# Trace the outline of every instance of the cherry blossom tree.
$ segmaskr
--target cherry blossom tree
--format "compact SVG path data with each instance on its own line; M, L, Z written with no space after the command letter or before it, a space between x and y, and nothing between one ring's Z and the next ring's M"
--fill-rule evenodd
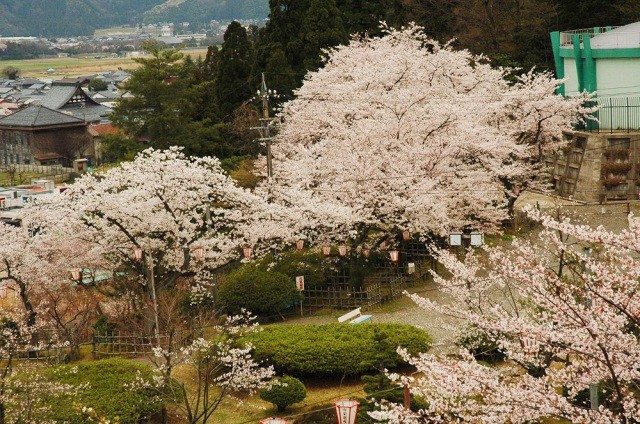
M59 338L68 342L74 354L78 354L80 334L88 330L99 306L98 294L90 291L81 285L74 284L70 279L70 270L88 263L108 270L108 264L94 247L78 238L65 236L46 224L46 216L50 213L48 208L31 204L23 209L23 226L16 227L0 223L0 230L3 234L3 242L0 248L0 283L4 285L9 292L14 292L24 313L24 324L30 327L39 326L47 326L49 331L54 329ZM88 284L92 276L87 274L85 279ZM35 344L38 333L32 333Z
M640 417L638 393L640 350L640 300L637 295L640 285L640 223L631 216L628 229L617 234L572 223L568 220L558 221L529 209L529 217L543 224L540 241L515 241L510 249L488 248L489 264L472 254L461 260L447 252L439 252L439 258L451 273L450 278L436 276L437 284L454 299L448 304L437 303L416 295L411 296L420 306L437 311L471 326L496 345L506 358L504 366L494 367L481 364L468 352L447 356L427 354L411 357L403 351L402 355L420 371L420 377L392 376L396 380L408 384L414 394L424 397L430 407L417 413L411 413L394 406L373 414L378 419L388 419L390 423L446 422L519 423L538 421L544 418L562 418L578 423L636 423ZM565 259L564 273L558 275L557 260L562 254ZM589 402L589 394L599 396L597 408Z
M239 187L223 172L216 158L188 158L177 147L165 151L145 150L134 161L125 163L102 174L88 175L80 179L61 195L42 201L38 207L46 212L45 225L53 227L58 236L85 244L99 253L96 265L87 259L80 267L90 274L99 270L118 271L113 280L133 280L135 291L147 300L143 304L156 306L144 308L148 313L147 323L153 327L153 310L158 304L151 299L166 289L175 287L180 278L190 279L199 294L205 293L206 285L211 282L211 273L221 266L241 258L243 245L252 245L256 251L268 246L267 242L280 237L278 225L270 224L270 218L278 213L259 197ZM136 260L134 249L143 249L141 260ZM77 254L83 257L86 250Z
M379 38L356 38L347 46L339 46L329 50L323 67L307 76L295 99L284 105L281 116L284 123L273 145L274 177L263 186L273 200L295 210L296 219L290 228L302 239L350 239L356 245L376 231L393 232L408 230L414 233L443 235L470 225L478 229L493 231L507 215L508 196L515 185L524 188L540 175L542 156L558 147L562 130L569 129L581 108L584 98L565 100L553 93L558 83L549 74L530 72L511 85L504 78L509 70L492 68L485 58L432 41L415 25L399 30L384 28L385 35Z
M140 378L128 389L133 390L158 390L159 399L166 398L181 405L186 421L193 424L208 422L224 399L228 397L243 394L253 395L260 389L267 387L275 373L272 366L264 367L252 358L253 346L241 339L249 334L260 330L254 316L244 311L242 314L228 317L219 324L212 328L213 336L207 339L201 337L197 338L188 346L176 351L167 350L160 347L155 347L153 361L156 366L157 377L151 382ZM170 384L172 369L181 365L185 372L187 381L177 384Z
M76 393L77 387L65 384L57 383L40 374L37 365L31 364L25 358L26 353L44 350L53 350L66 346L53 338L34 337L42 329L42 325L38 322L34 325L28 325L24 310L9 308L3 310L0 324L0 423L15 422L54 422L47 419L47 413L50 407L50 403L59 396L70 395Z

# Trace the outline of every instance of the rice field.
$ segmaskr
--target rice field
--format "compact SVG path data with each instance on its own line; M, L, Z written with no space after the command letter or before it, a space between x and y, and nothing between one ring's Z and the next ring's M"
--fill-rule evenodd
M92 55L85 56L20 60L0 60L0 69L10 66L15 67L20 70L20 75L24 77L57 79L88 75L103 71L122 69L125 70L133 70L139 65L130 58L96 58ZM206 48L200 48L196 49L187 49L181 50L186 54L188 54L195 58L199 56L203 58L206 54ZM51 68L56 71L51 74L47 72Z

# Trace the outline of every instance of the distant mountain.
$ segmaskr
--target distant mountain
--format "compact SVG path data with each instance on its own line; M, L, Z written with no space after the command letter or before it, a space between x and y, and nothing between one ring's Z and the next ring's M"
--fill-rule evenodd
M0 0L0 36L58 36L91 35L95 29L119 25L134 24L142 22L151 23L163 21L190 22L207 22L212 19L220 20L265 18L268 14L268 0L188 0L181 2L174 0L165 1L161 0Z

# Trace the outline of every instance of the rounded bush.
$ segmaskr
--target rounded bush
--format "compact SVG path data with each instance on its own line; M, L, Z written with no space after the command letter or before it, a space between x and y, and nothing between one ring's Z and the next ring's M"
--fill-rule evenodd
M368 323L359 325L345 324L270 326L264 327L264 331L251 335L250 340L254 346L256 358L271 363L279 373L296 376L356 374L377 371L381 364L390 369L404 364L396 350L399 346L407 349L412 355L429 350L432 342L428 333L410 325L383 323Z
M259 315L274 315L291 306L300 299L300 294L295 285L296 281L283 274L262 269L256 264L246 264L230 274L225 282L220 287L218 293L218 299L220 303L228 313L235 314L245 309Z
M298 378L287 376L275 378L270 388L260 391L260 398L277 406L279 412L283 411L290 405L300 402L306 398L306 389L303 383Z

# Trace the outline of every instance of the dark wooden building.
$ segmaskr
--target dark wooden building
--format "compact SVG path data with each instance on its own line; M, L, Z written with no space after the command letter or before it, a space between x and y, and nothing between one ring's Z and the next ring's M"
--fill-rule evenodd
M39 105L32 105L10 115L0 118L0 166L14 164L57 165L71 167L74 159L84 157L94 157L93 144L86 128L88 124L85 120Z

